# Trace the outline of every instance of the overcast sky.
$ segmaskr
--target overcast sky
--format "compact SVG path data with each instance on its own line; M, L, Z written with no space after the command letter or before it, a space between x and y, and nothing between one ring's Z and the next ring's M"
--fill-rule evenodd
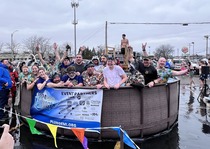
M188 26L176 25L153 25L137 24L133 25L129 24L112 24L109 22L142 23L193 23L210 22L210 0L178 0L174 1L164 0L79 0L79 6L76 10L76 17L78 21L77 28L77 47L84 45L91 48L101 45L105 45L105 22L108 21L108 46L116 47L120 45L121 36L124 32L126 34L131 46L133 46L135 51L141 51L141 44L147 42L148 48L147 48L151 53L154 49L163 44L169 44L173 46L175 50L175 54L177 54L179 49L185 46L189 47L190 43L194 42L194 54L205 54L206 42L204 35L210 35L210 24L189 24ZM56 42L60 44L67 42L74 44L74 27L72 23L74 16L73 9L71 6L71 0L0 0L0 42L9 43L11 39L11 35L15 30L19 30L14 33L14 42L23 43L23 40L35 35L51 39L52 44ZM191 55L193 52L193 47L191 44ZM181 55L181 49L179 53Z

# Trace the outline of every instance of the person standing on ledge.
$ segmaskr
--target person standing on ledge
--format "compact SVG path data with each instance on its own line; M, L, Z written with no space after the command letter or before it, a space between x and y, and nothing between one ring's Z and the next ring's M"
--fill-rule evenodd
M125 34L122 34L121 45L121 54L125 55L125 51L127 47L128 49L129 44L129 40L127 39Z

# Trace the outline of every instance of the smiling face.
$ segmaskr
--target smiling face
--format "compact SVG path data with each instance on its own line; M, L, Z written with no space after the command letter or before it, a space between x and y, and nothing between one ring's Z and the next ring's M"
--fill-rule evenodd
M76 63L80 64L80 62L81 64L83 60L82 55L78 54L76 57Z
M149 67L150 65L150 60L149 59L145 59L144 58L143 63L145 67Z
M57 75L53 78L53 82L55 83L59 83L61 80L60 81L60 77L61 76Z
M113 69L115 64L115 61L113 60L107 60L107 64L110 69Z
M22 71L24 75L28 75L29 73L28 67L27 66L23 66L22 69Z
M166 63L166 59L162 57L158 60L158 64L160 68L164 68Z
M38 70L39 70L37 66L35 65L33 65L32 68L32 72L35 76L38 75Z
M69 70L68 75L72 80L76 75L76 72L74 71L70 71Z
M41 78L45 78L46 72L45 74L45 70L41 69L39 69L39 75Z

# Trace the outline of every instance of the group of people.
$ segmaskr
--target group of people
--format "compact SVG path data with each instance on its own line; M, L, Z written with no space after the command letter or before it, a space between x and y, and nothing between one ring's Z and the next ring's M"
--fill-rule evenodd
M16 94L17 86L18 84L25 85L28 90L36 89L41 90L46 87L64 87L68 88L77 87L93 87L98 89L105 88L109 89L112 88L117 89L123 86L133 86L137 85L143 87L146 85L149 87L152 87L159 83L167 83L168 78L172 77L175 75L181 75L186 73L189 70L187 69L180 71L176 71L166 68L165 67L166 59L162 57L158 60L157 67L153 66L150 58L147 54L146 49L146 44L142 44L142 50L144 55L142 61L135 61L131 51L128 59L130 72L125 72L125 70L121 67L119 62L116 58L105 55L101 55L101 57L95 56L87 63L83 61L82 53L84 50L82 47L79 52L75 58L68 57L67 54L70 49L70 45L67 45L62 57L61 58L57 50L57 45L55 42L53 48L54 46L55 57L51 57L47 60L43 58L38 45L36 49L41 64L37 63L34 63L30 66L26 65L26 63L23 63L18 71L9 61L5 59L1 60L0 65L0 120L4 117L3 109L8 102L9 96L13 97L12 98L12 103L14 104ZM124 39L123 40L122 48L128 46L128 40ZM124 53L123 48L122 50L122 54Z

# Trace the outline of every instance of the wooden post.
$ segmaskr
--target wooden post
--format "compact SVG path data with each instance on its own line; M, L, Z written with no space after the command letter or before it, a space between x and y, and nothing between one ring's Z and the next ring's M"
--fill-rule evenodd
M124 149L124 145L123 136L122 128L120 131L120 149Z

